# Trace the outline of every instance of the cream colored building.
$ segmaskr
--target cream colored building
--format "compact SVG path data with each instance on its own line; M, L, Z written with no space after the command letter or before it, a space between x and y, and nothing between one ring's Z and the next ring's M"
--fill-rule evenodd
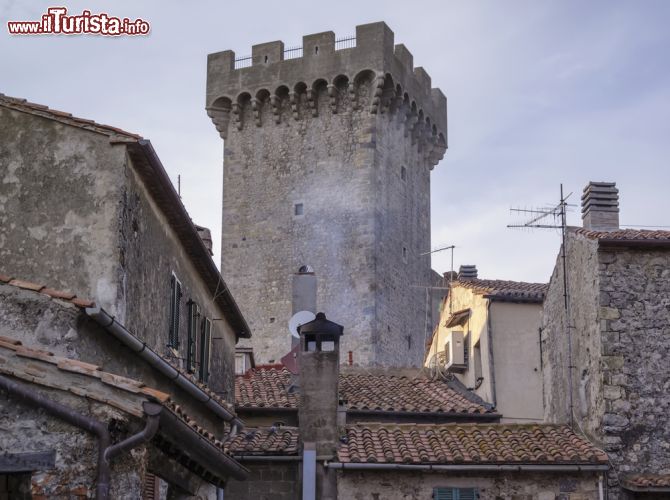
M438 376L446 376L451 373L468 389L484 400L493 404L503 417L501 422L543 421L542 378L542 361L539 329L543 302L547 288L547 284L478 279L474 266L463 266L457 280L451 283L450 289L443 302L439 321L433 333L425 360L425 366Z

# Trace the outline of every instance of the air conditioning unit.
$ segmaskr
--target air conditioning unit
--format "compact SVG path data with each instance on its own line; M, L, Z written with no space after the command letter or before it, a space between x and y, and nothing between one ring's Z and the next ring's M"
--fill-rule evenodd
M465 361L464 333L461 331L452 331L447 334L444 351L445 359L445 370L452 372L461 372L465 371L467 367Z

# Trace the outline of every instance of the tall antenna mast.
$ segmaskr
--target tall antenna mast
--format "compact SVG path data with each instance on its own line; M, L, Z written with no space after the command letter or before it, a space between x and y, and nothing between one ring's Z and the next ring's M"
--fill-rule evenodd
M560 199L559 204L549 208L541 209L510 209L511 212L528 214L531 218L521 224L511 224L506 226L510 228L549 229L560 229L562 242L561 256L563 272L564 305L566 316L566 321L564 326L568 344L568 373L569 395L569 410L570 426L574 427L573 373L574 367L572 353L572 333L571 308L567 267L566 215L568 206L567 199L573 194L571 193L564 197L563 184L560 184Z

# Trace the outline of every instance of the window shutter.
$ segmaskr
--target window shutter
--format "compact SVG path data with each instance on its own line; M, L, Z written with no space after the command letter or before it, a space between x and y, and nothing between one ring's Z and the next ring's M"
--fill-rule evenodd
M172 346L174 341L174 330L175 326L174 322L175 314L175 303L174 299L176 290L176 277L173 275L171 275L170 282L170 295L169 318L168 346Z
M205 317L202 321L201 327L200 344L200 363L199 378L202 383L207 383L209 372L209 359L210 353L211 331L211 323L209 319Z
M158 477L151 473L147 472L145 476L143 488L143 494L142 496L143 500L158 500Z
M187 346L187 371L192 374L195 370L196 362L197 336L197 329L199 314L199 307L194 301L189 301L188 317Z
M477 500L479 497L478 492L476 488L462 488L442 487L438 487L433 489L433 500Z
M180 307L182 295L181 284L177 279L176 283L175 306L175 315L174 342L173 347L178 348L179 346L179 338L180 316Z

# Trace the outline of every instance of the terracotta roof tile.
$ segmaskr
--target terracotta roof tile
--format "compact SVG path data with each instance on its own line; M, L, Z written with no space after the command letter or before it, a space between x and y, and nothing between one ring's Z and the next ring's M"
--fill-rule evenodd
M269 366L258 366L248 371L244 375L236 376L235 393L236 406L242 408L293 408L297 409L299 397L297 393L288 393L288 389L291 383L291 373L281 365L271 365Z
M349 411L356 410L397 412L479 414L492 413L493 411L469 400L448 386L445 382L424 377L411 378L403 376L360 374L341 374L340 379L340 399L344 401Z
M33 283L31 282L17 279L13 279L8 283L12 286L20 288L38 292L44 288L45 288L45 285Z
M113 138L120 138L128 140L139 140L143 138L140 135L134 134L112 126L97 123L91 120L76 117L69 113L52 109L46 106L30 102L25 99L10 97L0 93L0 106L18 111L28 113L50 119L69 125L110 136Z
M600 240L601 239L627 241L637 240L658 241L670 240L670 231L664 230L627 229L622 229L610 231L597 231L580 228L576 228L575 233L590 239Z
M670 489L670 474L634 474L626 476L622 481L622 484L626 487L636 489L653 489L657 488L666 489Z
M299 455L299 429L295 427L278 426L280 427L250 428L246 428L239 432L233 439L226 443L226 447L229 452L235 456L264 455Z
M545 283L533 283L503 280L490 280L473 278L475 279L461 279L453 282L451 286L459 286L465 288L472 289L475 293L482 294L493 299L502 300L528 302L543 302L549 285Z
M415 378L381 375L348 373L340 375L339 398L345 402L349 411L413 412L475 414L492 413L490 409L470 401L448 386L445 382L432 380L424 377ZM287 393L291 382L291 373L279 364L272 366L258 366L245 374L236 377L235 396L237 408L289 408L298 409L299 393Z
M605 464L608 459L606 454L585 439L578 436L567 426L546 425L502 424L485 425L481 424L446 424L442 425L428 424L360 424L346 427L346 436L338 453L339 462L364 463L435 464Z
M4 284L22 289L41 293L54 299L58 299L70 303L79 308L84 308L95 307L95 302L87 299L78 297L72 292L55 289L44 285L13 278L7 275L0 274L0 284Z

